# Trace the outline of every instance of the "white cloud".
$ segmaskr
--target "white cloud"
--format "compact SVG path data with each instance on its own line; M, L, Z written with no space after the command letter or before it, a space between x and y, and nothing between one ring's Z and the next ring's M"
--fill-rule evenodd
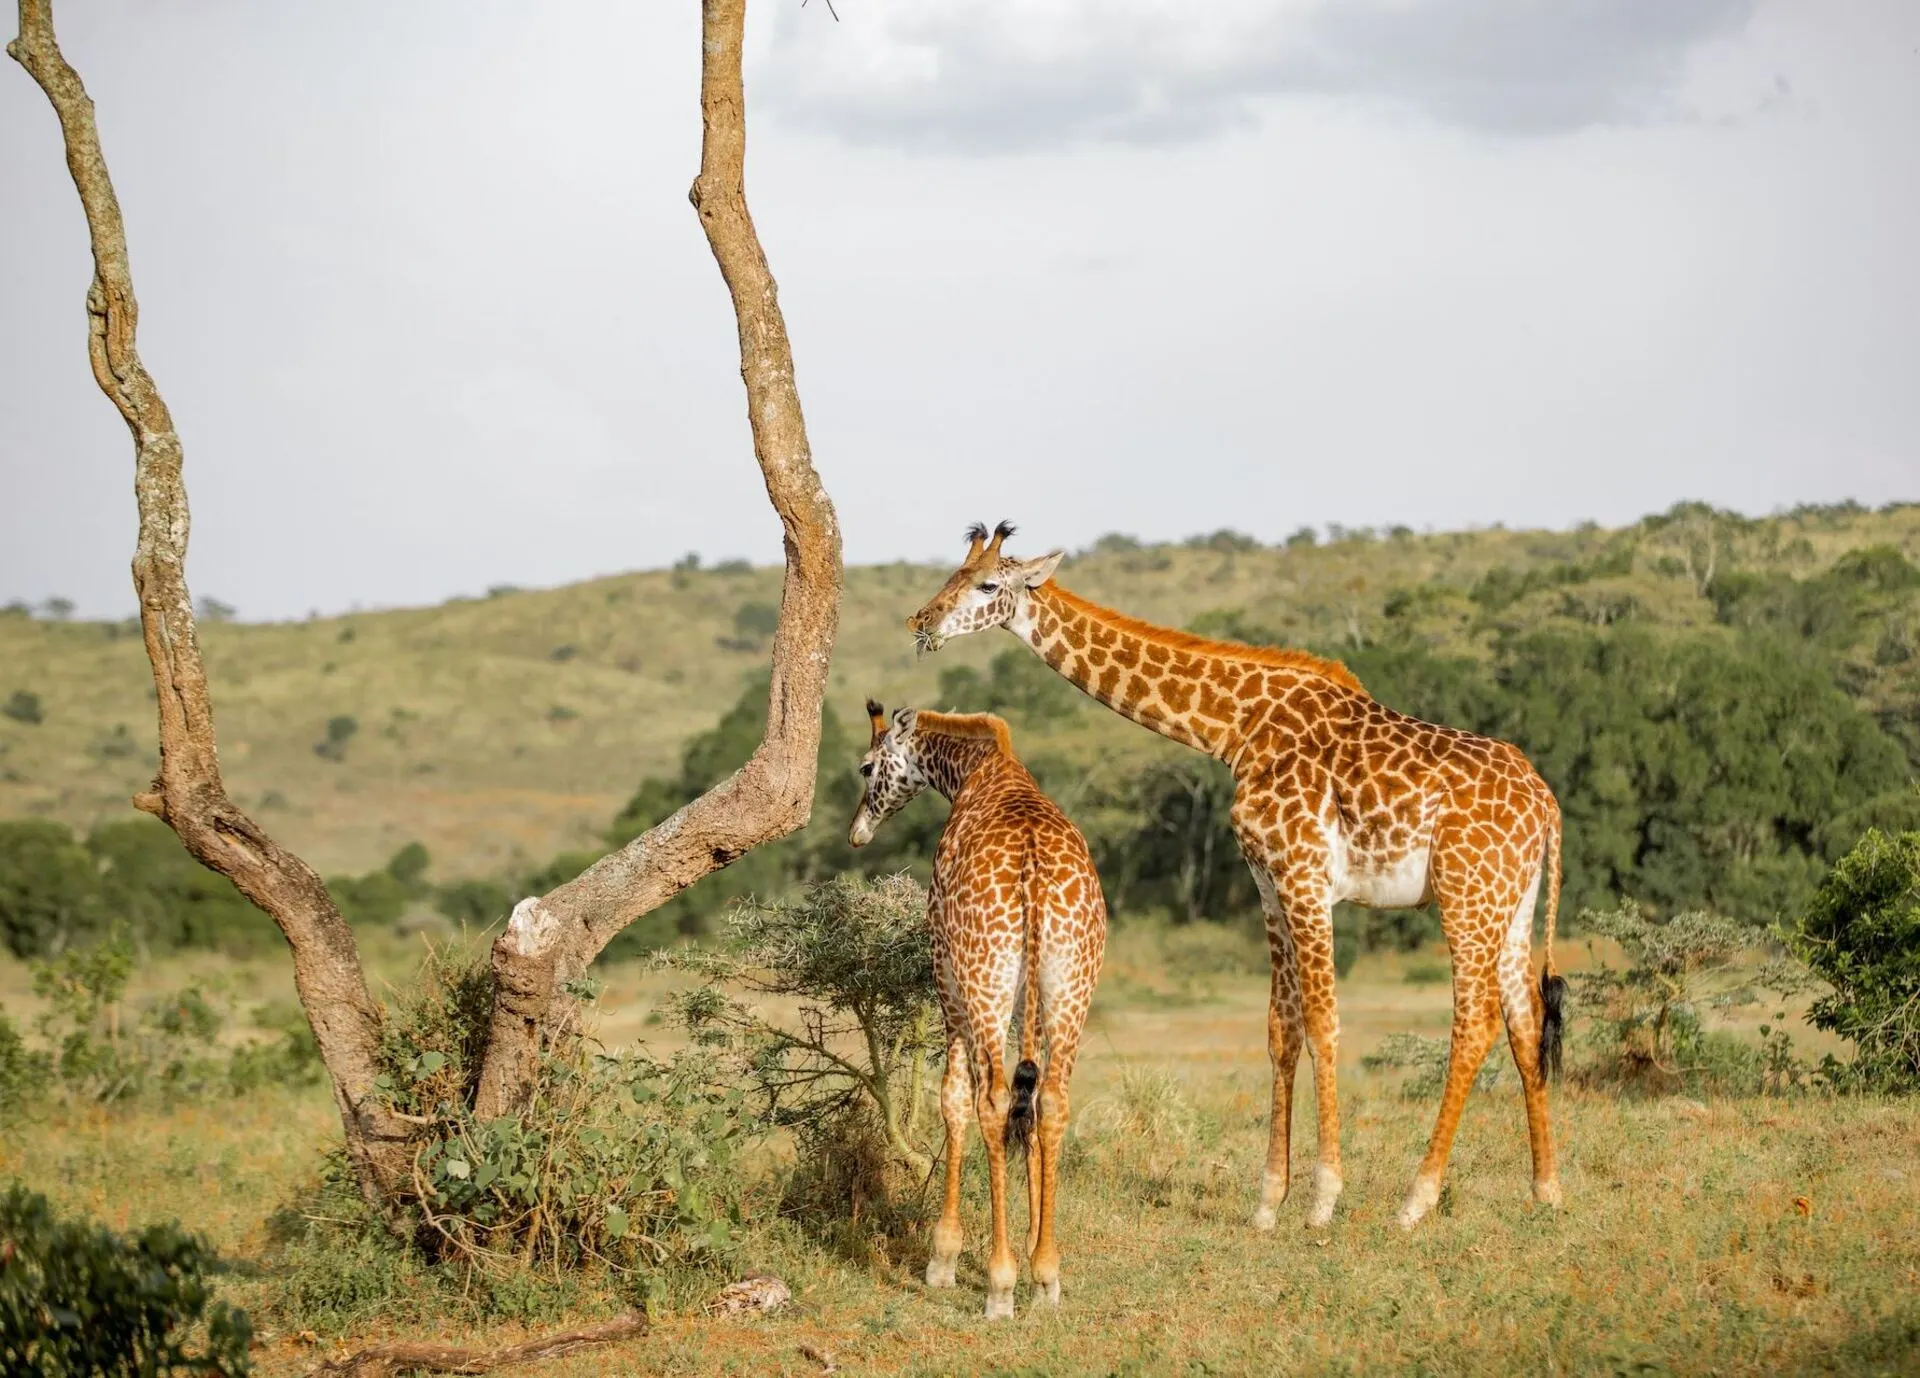
M1500 134L1537 134L1672 116L1681 110L1673 94L1689 53L1705 39L1738 30L1752 15L1752 0L1210 0L1041 0L991 7L937 0L843 0L837 24L819 7L779 7L755 75L756 88L786 119L824 127L850 142L983 152L1102 140L1145 143L1198 137L1253 120L1265 99L1304 95L1354 97L1413 111L1442 123Z

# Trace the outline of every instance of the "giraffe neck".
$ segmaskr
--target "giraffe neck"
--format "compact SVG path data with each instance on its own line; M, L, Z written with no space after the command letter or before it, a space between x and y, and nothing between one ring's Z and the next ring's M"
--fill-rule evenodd
M1205 650L1199 639L1142 624L1085 601L1050 582L1030 591L1018 613L1005 624L1052 668L1090 696L1129 719L1164 736L1223 759L1233 747L1242 706L1240 685L1253 694L1264 694L1265 676L1258 664L1239 660L1224 645L1218 653Z
M958 736L941 733L922 733L915 736L914 760L933 787L951 801L957 796L968 780L981 765L1001 754L997 743L991 739L974 736Z

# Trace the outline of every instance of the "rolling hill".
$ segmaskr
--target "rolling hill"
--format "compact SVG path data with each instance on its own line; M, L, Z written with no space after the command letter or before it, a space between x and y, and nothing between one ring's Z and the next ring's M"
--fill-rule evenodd
M411 839L428 846L440 878L516 873L562 849L590 843L644 775L670 773L683 740L715 721L765 659L765 634L781 571L737 566L632 573L548 590L508 590L433 606L271 624L207 623L202 630L230 790L279 837L327 873L369 869ZM1403 644L1484 657L1503 635L1559 622L1590 627L1632 622L1680 635L1718 635L1754 618L1823 618L1821 601L1794 598L1838 569L1866 568L1869 585L1835 627L1810 627L1830 648L1837 681L1915 749L1920 708L1920 595L1900 572L1920 562L1920 505L1869 511L1845 505L1753 520L1690 505L1615 531L1332 532L1266 548L1229 532L1153 547L1114 535L1069 560L1059 578L1077 591L1151 620L1231 635L1249 628L1333 653L1367 644ZM154 768L152 696L137 625L43 619L17 608L0 615L0 701L17 709L0 718L0 817L48 816L82 828L120 814ZM833 706L854 724L863 698L934 704L941 672L963 665L982 671L1014 642L1003 636L972 638L916 660L901 620L938 586L949 566L897 564L850 569L832 680ZM1105 713L1076 713L1027 733L1024 744L1091 759L1151 753L1160 744ZM1037 530L1012 543L1023 553L1045 549Z

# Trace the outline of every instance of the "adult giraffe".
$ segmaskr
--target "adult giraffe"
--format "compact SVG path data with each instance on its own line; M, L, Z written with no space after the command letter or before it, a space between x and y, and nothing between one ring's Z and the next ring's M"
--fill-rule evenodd
M1302 652L1215 641L1141 622L1084 600L1050 582L1064 552L1021 561L1000 549L1014 528L1004 521L992 533L973 526L966 561L907 625L925 650L956 636L1004 625L1074 685L1128 719L1225 762L1236 780L1230 820L1261 895L1272 965L1268 1044L1274 1071L1270 1140L1255 1227L1271 1230L1289 1189L1292 1086L1303 1035L1313 1059L1319 1153L1308 1225L1329 1224L1342 1185L1335 1075L1338 1033L1331 910L1341 900L1378 908L1437 904L1453 964L1453 1016L1448 1072L1436 1127L1397 1221L1411 1229L1436 1203L1450 1147L1474 1078L1504 1019L1524 1090L1536 1201L1559 1205L1545 1082L1558 1063L1564 983L1554 970L1552 946L1560 880L1560 813L1552 792L1520 751L1509 744L1412 719L1374 701L1344 665ZM1530 938L1543 861L1549 864L1545 965L1537 989L1531 978Z

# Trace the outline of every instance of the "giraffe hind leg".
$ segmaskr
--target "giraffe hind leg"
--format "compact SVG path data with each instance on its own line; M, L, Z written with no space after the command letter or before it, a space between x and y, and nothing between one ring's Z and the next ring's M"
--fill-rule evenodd
M1499 1031L1501 998L1497 966L1518 898L1500 887L1480 885L1464 896L1441 899L1443 924L1446 928L1453 966L1453 1011L1447 1075L1437 1119L1427 1150L1396 1220L1404 1230L1417 1225L1438 1201L1451 1146L1476 1077Z
M946 1132L945 1177L942 1211L933 1230L931 1255L924 1272L927 1286L938 1288L955 1286L958 1259L963 1241L960 1213L960 1195L966 1135L971 1109L971 1089L965 1040L951 1035L951 1023L946 1062L939 1100Z
M1533 1171L1533 1196L1540 1204L1560 1206L1562 1194L1556 1171L1549 1114L1546 1069L1541 1054L1545 1020L1542 993L1533 983L1530 950L1531 931L1539 883L1537 875L1514 917L1500 961L1498 975L1501 1004L1507 1026L1511 1050L1522 1085Z

